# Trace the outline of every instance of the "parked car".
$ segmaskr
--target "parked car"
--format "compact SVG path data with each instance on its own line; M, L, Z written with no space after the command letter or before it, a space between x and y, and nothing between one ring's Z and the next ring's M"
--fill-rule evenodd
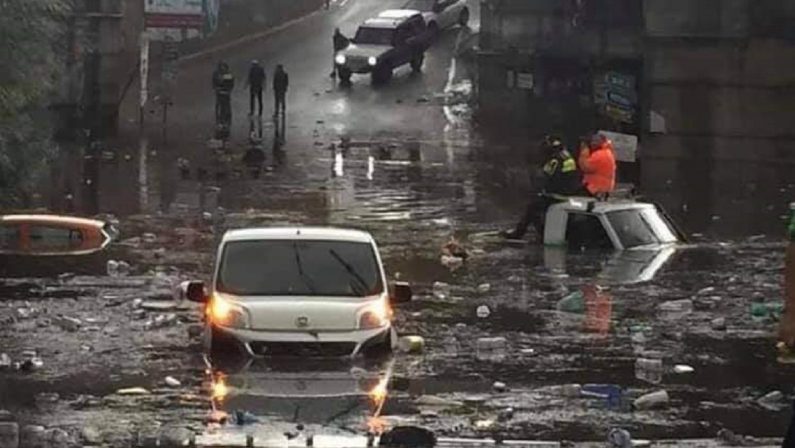
M470 12L465 0L410 0L405 6L406 9L411 9L420 11L424 18L431 33L436 35L440 31L458 25L464 27L468 26L470 16Z
M424 54L430 44L430 37L422 14L414 10L387 10L378 17L368 20L359 27L349 46L335 55L340 81L349 83L353 74L371 74L373 83L382 83L391 80L394 69L407 64L417 73L421 70L424 60Z
M298 228L244 229L227 232L220 243L212 284L207 295L203 282L193 282L188 285L187 294L190 300L205 303L205 347L212 353L221 354L241 346L248 355L278 356L351 356L359 354L376 354L391 351L396 343L396 335L392 325L392 305L411 301L411 289L406 283L395 283L390 294L377 246L371 235L360 231L328 228Z
M0 216L0 255L32 255L41 256L86 255L103 250L119 233L113 225L99 220L81 218L68 216L48 215L32 215L18 214Z

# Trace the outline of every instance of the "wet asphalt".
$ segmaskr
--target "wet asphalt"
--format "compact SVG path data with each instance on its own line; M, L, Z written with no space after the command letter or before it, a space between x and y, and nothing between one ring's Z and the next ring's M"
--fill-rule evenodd
M187 425L202 433L214 428L204 422L213 406L247 409L274 428L292 428L299 423L332 433L361 433L378 413L387 424L417 423L449 436L487 436L555 440L603 440L609 427L620 426L643 438L714 438L723 427L747 436L780 437L788 424L794 369L776 364L773 350L774 318L751 317L751 304L780 302L784 245L779 218L794 190L786 165L744 163L748 190L738 193L727 161L710 177L700 177L705 193L698 194L684 184L698 177L691 170L672 176L687 160L649 161L641 191L664 203L694 241L670 253L620 254L561 252L528 245L504 245L487 234L510 225L521 207L527 187L526 144L477 125L472 119L472 67L467 55L477 28L447 31L430 51L421 76L402 68L388 86L372 87L367 79L356 79L348 90L330 80L330 36L336 25L350 35L358 22L400 1L349 0L268 37L182 62L164 142L158 108L148 110L145 144L139 146L135 106L125 105L123 135L111 144L117 156L101 162L95 185L97 211L119 217L124 241L94 259L45 264L23 260L7 261L0 293L0 350L19 360L25 350L36 349L45 365L35 372L0 372L0 404L25 420L76 431L89 425L100 427L108 445L127 443L133 432L163 425ZM147 310L135 299L164 300L181 279L208 278L213 260L214 228L286 224L316 224L364 228L377 238L389 275L413 283L416 301L397 310L399 333L425 337L426 347L421 355L402 354L373 365L268 360L212 366L248 401L216 400L195 330L201 317L198 309ZM208 147L213 117L209 75L220 55L231 64L241 82L250 59L283 64L292 76L286 127L279 137L271 119L262 120L262 138L249 139L248 97L239 87L234 99L235 121L231 142L221 150ZM355 368L389 373L389 394L384 403L374 403ZM452 271L440 263L440 247L454 234L471 254L462 268ZM566 395L563 385L606 385L621 392L619 400ZM670 405L660 410L631 410L632 399L663 388L670 394ZM313 384L322 389L334 378L356 397L332 402L312 396ZM663 371L652 382L637 377L637 358L662 359ZM605 289L572 311L561 300L591 284ZM133 267L130 278L109 278L103 270L107 259L127 260ZM489 354L477 352L478 338L505 337L505 348ZM53 323L60 314L82 319L82 327L72 333ZM671 313L662 303L690 298L693 310ZM242 159L254 145L265 157L253 171ZM753 197L755 219L734 219L734 210L746 208ZM774 390L784 393L781 402L761 405L758 398ZM126 397L116 392L124 387L145 387L148 395ZM210 213L218 206L225 208L224 223L214 225ZM293 397L269 397L273 389L293 390ZM674 365L691 365L694 373L676 374ZM172 315L174 319L157 329L157 317ZM173 389L163 383L168 375L182 383ZM253 423L224 431L245 431L260 427ZM489 306L489 317L477 317L477 307ZM349 142L345 151L328 149L342 141ZM493 391L494 382L505 382L507 391ZM266 95L266 116L273 97ZM726 184L734 194L725 198Z

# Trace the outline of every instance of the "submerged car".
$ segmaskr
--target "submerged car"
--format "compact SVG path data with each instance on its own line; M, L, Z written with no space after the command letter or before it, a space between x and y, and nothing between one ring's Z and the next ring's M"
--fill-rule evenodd
M620 199L604 201L593 198L573 197L565 201L552 205L547 212L544 234L544 244L552 246L568 245L570 247L592 249L612 249L619 250L660 247L685 242L685 235L678 229L662 207L655 204L636 201L632 199Z
M394 69L406 64L410 65L413 71L420 72L424 61L424 54L430 43L425 21L420 11L410 10L387 10L377 17L368 20L359 27L349 46L334 56L341 82L349 83L353 74L371 74L373 83L382 83L391 80Z
M395 283L390 294L377 246L371 235L362 231L327 228L300 228L268 228L233 230L225 234L218 250L213 282L207 295L203 282L191 282L187 288L188 299L206 303L205 324L205 346L212 353L223 353L240 346L250 355L275 356L345 356L378 354L392 350L397 339L392 324L392 305L411 301L411 289L406 283Z
M465 0L410 0L404 8L417 10L421 12L428 26L429 30L432 34L436 34L441 30L458 25L464 27L468 26L470 16L470 12Z
M119 233L112 224L98 220L67 216L51 215L16 214L0 216L0 255L24 255L47 256L78 255L87 255L103 250Z

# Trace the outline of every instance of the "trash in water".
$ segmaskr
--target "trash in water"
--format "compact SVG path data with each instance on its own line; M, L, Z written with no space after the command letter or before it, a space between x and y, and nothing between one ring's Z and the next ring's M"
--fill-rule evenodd
M247 411L237 410L233 412L232 417L233 422L238 425L241 426L258 422L259 420L255 415Z
M440 263L446 268L452 271L456 271L462 267L464 263L464 259L459 257L447 255L442 255L440 259Z
M622 390L619 386L610 384L587 384L581 387L580 395L587 398L596 398L604 400L609 408L617 408L621 407L623 394Z
M579 384L565 384L563 385L558 385L547 388L547 390L550 394L555 395L571 398L579 398L582 394L582 386Z
M134 387L132 388L125 388L117 390L116 393L118 395L148 395L151 393L147 389L140 387Z
M664 319L674 319L681 318L693 312L693 301L689 299L682 299L680 300L668 301L659 305L658 309L662 314Z
M778 391L773 391L763 396L757 400L758 404L766 409L773 411L777 411L781 410L784 406L784 396L782 392Z
M626 430L616 428L611 430L608 434L607 440L609 448L632 448L633 445L630 433Z
M81 327L82 323L79 319L66 316L59 315L52 318L51 322L60 328L65 331L72 332L78 331Z
M751 315L754 320L763 321L770 321L779 320L784 310L784 306L783 302L778 302L776 303L752 303L750 310Z
M491 289L491 285L487 283L485 283L478 286L478 292L482 294L488 293Z
M170 376L169 376L165 378L165 383L170 387L179 387L181 386L181 382L175 378Z
M677 365L675 366L674 367L674 372L678 374L683 374L692 373L694 372L694 368L688 365Z
M491 338L481 338L477 340L476 347L476 354L478 360L485 361L503 361L507 355L507 340L503 337L493 337Z
M436 299L443 300L450 296L451 288L449 284L441 282L435 282L433 285L433 294Z
M583 314L585 311L585 305L584 296L581 291L576 291L566 296L558 302L557 307L558 311L577 314Z
M13 362L9 355L5 353L0 353L0 370L10 369L12 367L13 363Z
M491 313L491 311L489 307L485 305L480 305L476 310L476 314L478 318L484 319L489 317Z
M404 336L399 339L398 343L398 347L400 351L404 353L415 354L419 354L424 350L425 342L423 338L419 336Z
M659 384L662 382L663 372L663 361L660 359L655 359L637 358L635 365L635 375L637 379L654 384Z
M117 277L119 272L118 269L119 265L117 261L113 260L108 260L106 264L106 272L109 277Z
M507 386L504 382L497 381L493 383L492 388L495 392L499 393L503 393L508 391L508 387Z
M641 410L646 410L664 407L668 405L670 398L666 390L662 390L643 395L635 400L634 403L635 408Z

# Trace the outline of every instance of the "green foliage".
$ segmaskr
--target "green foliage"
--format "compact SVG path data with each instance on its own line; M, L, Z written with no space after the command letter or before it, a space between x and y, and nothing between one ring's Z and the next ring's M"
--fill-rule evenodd
M31 188L53 154L49 119L46 113L50 93L56 84L59 71L62 67L61 58L65 53L61 45L66 16L70 10L68 4L60 0L0 0L0 94L0 206L23 206L25 195Z

